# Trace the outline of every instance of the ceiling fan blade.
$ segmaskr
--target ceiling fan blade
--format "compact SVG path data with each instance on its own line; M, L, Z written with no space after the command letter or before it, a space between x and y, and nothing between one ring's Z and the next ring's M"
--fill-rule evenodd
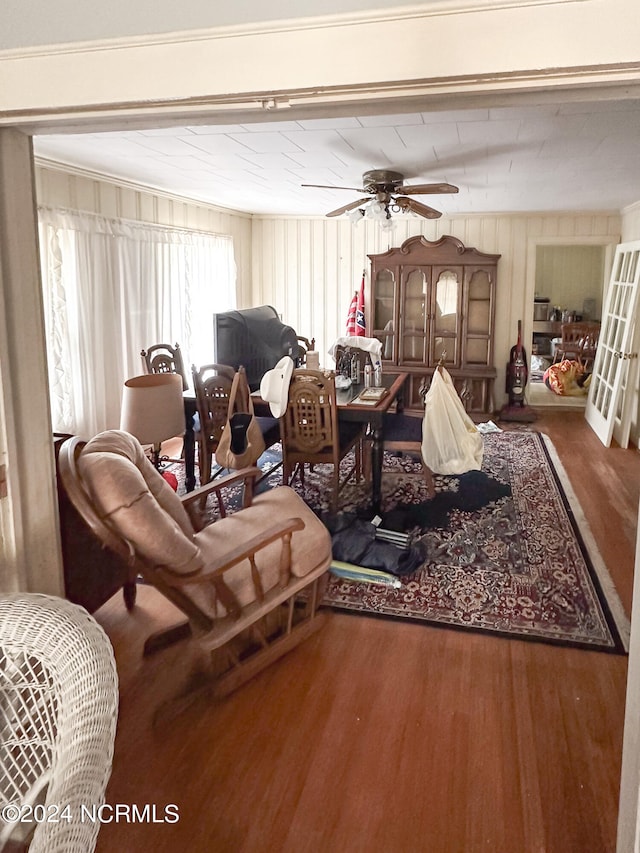
M446 183L432 183L428 184L424 184L411 186L402 185L396 189L404 194L435 194L458 193L459 189L454 185Z
M338 216L344 213L354 209L366 203L370 202L371 198L361 198L356 201L343 206L326 214L327 217L333 217Z
M343 190L349 190L353 192L360 192L367 191L360 187L358 188L326 185L304 184L299 185L303 187L322 188Z
M442 213L428 206L409 198L403 197L397 197L392 201L405 211L408 210L428 219L436 219L441 217Z

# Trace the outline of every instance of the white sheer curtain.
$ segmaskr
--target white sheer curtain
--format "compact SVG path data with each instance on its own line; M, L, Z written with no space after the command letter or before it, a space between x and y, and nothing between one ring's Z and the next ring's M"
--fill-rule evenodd
M232 238L44 208L39 210L40 244L46 319L52 418L54 430L88 436L119 425L123 380L142 372L140 351L155 343L180 343L186 366L213 361L213 313L236 308L236 275Z

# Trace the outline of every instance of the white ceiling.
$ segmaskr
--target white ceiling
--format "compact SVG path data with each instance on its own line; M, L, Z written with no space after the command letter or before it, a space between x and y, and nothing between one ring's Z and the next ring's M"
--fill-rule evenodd
M35 156L152 187L185 197L244 212L280 215L322 215L359 197L354 191L302 188L301 183L314 183L359 188L364 170L388 168L403 172L407 184L446 181L460 187L457 195L416 197L446 214L618 210L640 199L640 100L607 100L555 104L297 120L283 119L252 124L199 126L35 137Z

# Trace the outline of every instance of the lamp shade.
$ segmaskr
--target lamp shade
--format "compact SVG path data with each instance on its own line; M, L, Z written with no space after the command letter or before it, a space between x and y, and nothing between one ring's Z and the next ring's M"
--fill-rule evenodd
M135 436L143 444L159 445L164 440L182 434L185 430L185 420L182 385L182 377L177 374L150 374L133 377L125 381L123 392L120 428Z

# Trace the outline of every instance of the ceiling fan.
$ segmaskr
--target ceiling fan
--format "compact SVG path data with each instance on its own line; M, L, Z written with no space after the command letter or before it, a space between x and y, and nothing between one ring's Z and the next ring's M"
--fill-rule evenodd
M324 185L303 184L302 186L332 189L343 189L367 193L375 199L386 218L391 218L391 212L411 212L429 219L439 218L442 214L437 210L408 197L415 194L434 194L457 193L459 187L446 183L434 183L414 185L404 185L404 175L398 172L389 170L369 170L362 175L363 185L361 189L350 187L339 187ZM329 217L334 217L371 203L373 199L364 197L325 214Z

